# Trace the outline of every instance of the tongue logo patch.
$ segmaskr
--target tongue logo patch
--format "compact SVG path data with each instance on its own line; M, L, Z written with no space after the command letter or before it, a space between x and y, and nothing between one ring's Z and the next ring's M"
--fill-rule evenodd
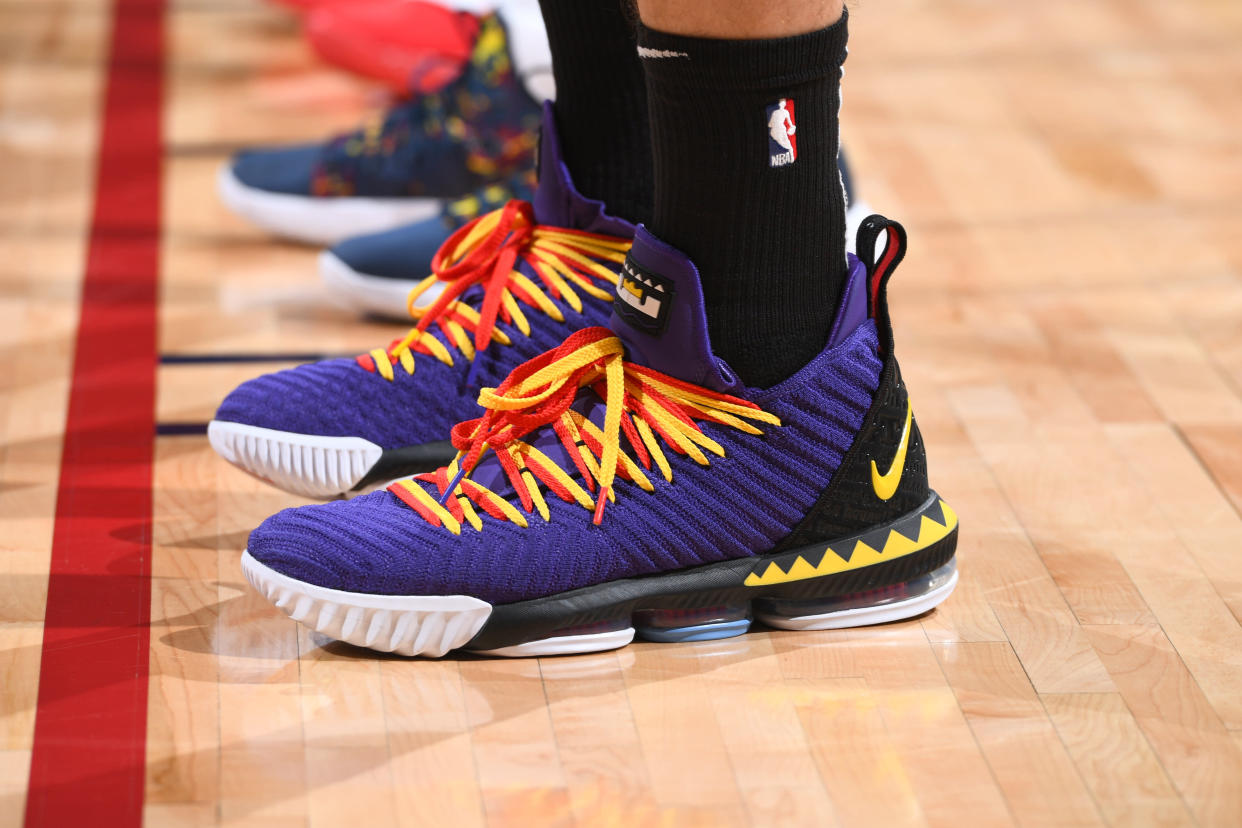
M666 326L674 294L674 285L672 281L648 270L627 259L624 264L617 290L617 300L614 304L614 310L622 319L635 328L654 334L660 334Z
M769 139L769 165L774 168L793 164L797 158L796 127L793 98L781 98L778 102L770 105L766 108Z

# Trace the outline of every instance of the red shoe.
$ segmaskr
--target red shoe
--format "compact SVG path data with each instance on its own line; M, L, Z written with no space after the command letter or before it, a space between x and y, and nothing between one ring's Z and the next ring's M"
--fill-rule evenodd
M478 18L468 12L458 12L424 0L367 0L363 2L319 2L307 14L305 31L312 46L325 60L355 73L382 81L399 93L426 93L440 88L459 74L473 47L478 30Z

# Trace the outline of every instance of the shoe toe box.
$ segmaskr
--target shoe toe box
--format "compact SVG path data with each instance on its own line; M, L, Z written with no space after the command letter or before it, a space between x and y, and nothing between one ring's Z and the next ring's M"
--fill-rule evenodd
M428 544L429 526L388 491L379 491L348 501L339 501L287 509L268 518L249 535L248 552L259 563L287 577L320 587L354 593L400 595L435 594L439 585L427 577L429 559L420 553Z
M395 367L392 382L361 366L353 358L338 358L305 364L248 380L230 392L217 409L214 420L290 433L328 437L359 437L387 450L445 440L450 428L459 421L477 415L476 390L463 387L459 370L420 354L417 358L418 367L413 375Z
M431 259L452 231L441 218L437 217L382 232L352 238L333 247L330 252L355 272L378 278L415 281L425 278L431 271Z
M246 381L229 393L219 406L214 419L290 433L330 437L362 437L384 448L411 444L393 430L397 419L390 399L393 389L381 386L375 375L362 369L354 359L341 358L312 363L268 374Z
M242 151L234 156L230 168L233 175L243 186L272 193L308 196L312 194L312 183L323 149L317 144L307 144Z

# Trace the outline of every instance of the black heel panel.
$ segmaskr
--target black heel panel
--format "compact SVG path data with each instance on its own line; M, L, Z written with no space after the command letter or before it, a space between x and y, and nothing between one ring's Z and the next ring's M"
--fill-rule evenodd
M804 518L774 550L779 552L832 538L847 536L896 519L918 508L929 496L926 453L897 361L890 355L886 361L873 402L850 449L828 485ZM904 448L904 460L899 471L896 463Z

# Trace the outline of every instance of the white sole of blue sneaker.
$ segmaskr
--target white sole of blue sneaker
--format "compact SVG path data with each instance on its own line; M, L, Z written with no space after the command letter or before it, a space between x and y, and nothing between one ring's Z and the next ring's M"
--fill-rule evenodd
M342 308L394 320L409 321L408 294L419 282L373 276L360 272L352 268L332 252L325 250L319 254L319 271L324 285L331 300ZM420 296L417 306L422 307L430 305L443 291L444 283L436 282Z
M214 450L227 461L247 472L286 491L310 497L323 498L333 497L351 491L378 462L383 452L381 447L360 437L328 437L287 432L213 419L208 425L208 439Z
M268 232L286 238L315 245L332 245L350 237L382 231L437 215L442 202L434 198L313 197L270 192L245 185L234 174L230 166L224 165L218 175L219 197L230 210Z

